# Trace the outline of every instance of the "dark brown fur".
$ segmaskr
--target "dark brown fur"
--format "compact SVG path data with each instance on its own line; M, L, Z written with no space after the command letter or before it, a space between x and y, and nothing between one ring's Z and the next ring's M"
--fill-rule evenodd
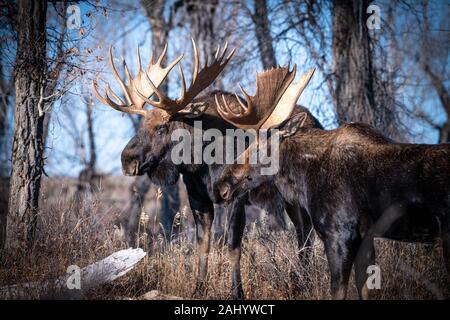
M215 193L234 199L263 183L274 183L288 204L297 204L305 208L312 219L314 228L324 243L331 274L331 290L333 298L345 298L351 269L354 262L357 286L361 297L367 298L367 292L365 287L367 266L374 263L373 236L411 242L432 242L442 238L443 250L447 270L450 275L450 144L434 145L402 144L391 141L367 125L354 123L330 131L303 128L280 144L280 171L272 176L259 175L259 165L248 166L243 177L237 181L234 172L238 168L229 166L215 185ZM364 246L358 251L364 237Z

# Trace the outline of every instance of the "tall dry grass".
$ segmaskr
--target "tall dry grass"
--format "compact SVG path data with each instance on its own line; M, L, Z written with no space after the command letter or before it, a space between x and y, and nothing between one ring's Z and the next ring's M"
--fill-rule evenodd
M50 280L66 273L67 266L75 264L82 267L99 260L115 251L126 247L121 230L115 223L124 212L124 187L113 180L107 180L94 192L75 193L71 181L63 180L46 181L43 190L36 245L25 256L14 252L2 252L0 263L0 286L24 282ZM245 234L241 265L244 288L247 299L329 299L329 272L322 244L318 239L311 248L301 248L312 252L312 259L308 266L300 264L297 257L298 250L292 225L288 230L272 230L265 219L248 223ZM197 269L197 255L190 212L183 205L173 227L181 227L177 237L165 237L158 232L157 211L159 206L151 205L148 210L144 204L139 236L140 245L150 253L133 271L116 281L90 292L87 298L102 299L136 298L151 290L157 290L163 293L192 299ZM446 284L446 274L440 246L398 243L392 241L376 240L377 262L381 268L382 276L381 289L371 291L371 297L375 299L440 299L450 296ZM207 292L204 299L229 299L231 281L230 266L226 248L214 242L210 256ZM351 276L349 298L358 298ZM39 292L30 292L30 297L39 298Z

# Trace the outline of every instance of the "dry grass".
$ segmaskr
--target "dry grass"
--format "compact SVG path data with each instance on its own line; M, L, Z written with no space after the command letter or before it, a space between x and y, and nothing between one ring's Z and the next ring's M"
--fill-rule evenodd
M82 267L105 257L115 251L126 247L122 239L120 230L113 223L123 212L123 202L118 195L123 195L112 182L105 183L96 194L87 193L80 197L75 194L67 181L47 181L43 193L38 235L35 247L25 256L4 252L0 261L0 285L4 285L55 278L65 273L67 266L76 264ZM247 299L329 299L329 275L327 263L321 242L317 240L312 248L303 248L312 251L312 262L307 268L298 263L295 235L293 229L272 231L264 221L248 223L243 243L242 274ZM192 298L197 268L197 257L190 213L182 210L177 222L183 227L179 237L168 243L162 235L155 236L141 232L142 244L151 254L131 272L119 280L90 293L88 298L101 299L136 298L148 291L156 289L166 294L188 298ZM376 299L436 299L448 297L449 293L445 285L446 275L440 247L376 240L377 261L382 271L382 289L373 291L372 297ZM231 279L230 268L226 248L214 243L210 257L208 289L205 299L229 299ZM357 298L352 276L348 298ZM141 221L155 225L154 213ZM30 293L30 297L37 297L39 293ZM111 196L116 191L117 197Z

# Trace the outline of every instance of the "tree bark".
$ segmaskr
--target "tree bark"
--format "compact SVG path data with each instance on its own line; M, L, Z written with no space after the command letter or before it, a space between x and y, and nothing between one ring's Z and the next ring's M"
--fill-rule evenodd
M12 157L13 166L11 175L6 245L10 248L16 248L24 250L32 245L36 228L39 195L44 162L43 157L43 115L39 110L40 102L39 98L45 90L44 80L46 68L46 31L45 26L47 5L46 1L35 1L19 0L18 5L18 42L15 68L15 86L16 98L15 121Z
M185 3L185 7L190 28L191 35L197 43L199 50L203 57L203 59L212 57L215 52L218 43L216 39L216 30L214 22L217 4L218 4L218 0L203 1L193 0L187 0Z
M93 106L92 99L89 97L88 101L87 99L86 111L88 135L89 149L89 161L88 166L92 172L95 172L96 163L97 159L97 155L95 141L94 126L92 112Z
M3 64L4 62L0 53L0 177L4 177L9 176L10 172L9 159L9 149L8 118L8 114L9 106L13 89L12 88L13 84L11 80L7 80L2 76L5 72ZM3 44L0 44L0 50L3 50Z
M6 237L6 225L8 209L9 185L11 169L10 154L11 149L10 144L10 123L8 115L11 109L10 104L12 99L14 82L9 75L3 78L7 71L3 68L6 64L6 50L7 45L6 41L0 42L0 249L2 249L5 243ZM4 17L5 22L8 22L8 26L12 28L15 13L13 13L15 9L15 5L11 5L7 11ZM5 26L3 31L7 32L7 26Z
M270 24L268 16L268 11L267 4L266 0L254 0L255 11L252 15L252 19L255 26L255 32L262 63L265 70L278 66L275 56L273 45L273 39L271 35L270 28Z
M6 156L8 154L7 150L7 120L8 102L9 98L6 94L2 97L2 101L0 103L0 152L1 156L0 159L1 163L0 164L0 177L4 177L8 175L7 162L8 162ZM0 91L3 96L3 90ZM0 73L2 68L0 67Z
M445 143L450 142L450 96L445 86L444 80L437 74L433 72L430 66L424 61L420 61L419 63L423 71L429 79L437 94L447 116L447 120L445 124L441 127L440 134L439 143Z
M379 127L380 123L377 122L375 102L373 69L372 66L372 59L370 47L370 40L366 23L367 17L366 10L369 4L368 0L333 0L332 23L333 32L332 45L334 88L333 97L339 124L350 122L364 122Z
M88 190L90 192L94 190L95 181L98 177L96 170L96 166L97 156L95 140L94 125L94 121L92 113L93 109L93 101L91 95L85 95L83 98L85 105L86 118L87 128L88 156L84 160L84 166L83 170L79 174L78 183L78 187L77 191L79 192ZM80 193L80 196L83 197L83 193ZM45 127L45 120L44 122L44 129Z

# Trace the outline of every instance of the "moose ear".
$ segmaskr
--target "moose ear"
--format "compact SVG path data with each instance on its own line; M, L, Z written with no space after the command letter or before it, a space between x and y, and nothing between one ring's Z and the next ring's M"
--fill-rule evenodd
M299 128L303 127L309 115L305 112L299 112L293 115L278 126L278 128L280 131L280 137L282 138L286 138L290 136L291 136L297 132Z
M206 111L209 106L208 103L202 102L198 102L194 103L191 103L187 105L184 109L178 112L178 114L179 114L186 118L196 118L200 116Z

